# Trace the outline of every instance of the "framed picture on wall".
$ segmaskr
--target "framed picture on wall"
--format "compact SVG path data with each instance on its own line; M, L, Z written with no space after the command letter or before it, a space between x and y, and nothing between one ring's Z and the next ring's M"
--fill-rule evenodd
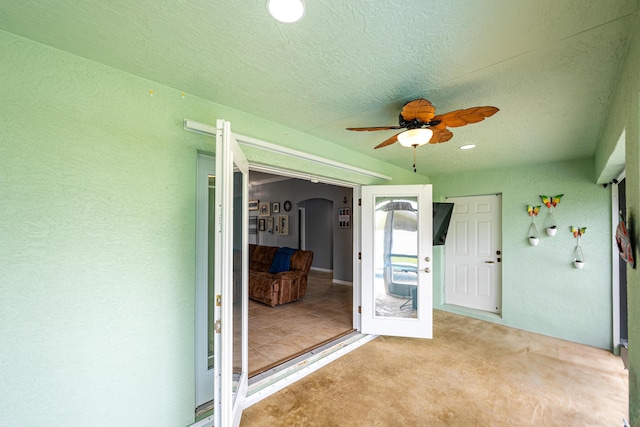
M251 211L255 211L259 209L258 208L259 200L251 200L248 202L249 208L247 208Z
M338 227L341 228L350 228L350 208L339 208L338 211Z
M278 234L283 235L288 235L289 233L289 216L287 215L279 215L278 218Z
M280 203L278 202L273 202L271 208L272 206L272 213L279 213L280 211Z
M266 219L262 218L258 220L258 230L261 231L265 231L265 220Z
M272 232L274 228L274 219L273 217L270 217L266 218L266 229L268 232Z
M262 202L264 203L259 203L259 208L258 208L260 217L261 216L269 216L270 214L270 203L268 202Z

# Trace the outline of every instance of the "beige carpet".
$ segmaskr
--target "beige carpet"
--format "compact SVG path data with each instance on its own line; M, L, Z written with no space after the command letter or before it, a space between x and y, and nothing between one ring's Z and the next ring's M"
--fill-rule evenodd
M628 419L628 375L620 359L607 351L551 338L440 311L434 311L434 340L379 337L314 373L245 410L240 427L270 426L623 426L623 418Z

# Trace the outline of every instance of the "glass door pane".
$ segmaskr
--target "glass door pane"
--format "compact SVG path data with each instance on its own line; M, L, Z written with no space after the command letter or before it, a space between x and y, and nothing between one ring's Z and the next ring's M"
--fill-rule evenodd
M233 345L233 391L235 400L240 380L243 370L243 353L242 349L243 333L243 303L245 296L243 286L243 270L242 266L243 254L245 247L243 241L243 218L245 207L245 201L243 197L243 173L237 169L234 171L233 194L233 274Z
M386 197L375 197L375 221L374 259L375 277L374 281L375 295L375 316L387 317L416 318L418 305L417 293L418 289L418 234L417 197L408 197L397 199L390 199Z
M215 259L215 175L208 175L208 203L209 207L208 212L208 264L207 269L208 271L207 280L207 369L213 369L215 362L215 312L215 291L214 287ZM213 384L211 390L211 398L213 398Z
M216 310L216 294L215 284L220 270L216 265L216 255L219 251L216 240L216 218L219 214L219 209L216 209L216 185L218 184L216 171L215 158L199 153L197 160L197 170L196 243L196 336L195 346L196 360L195 391L197 414L201 415L211 411L213 407L215 398L216 383L220 377L216 375L215 366L219 359L217 349L220 343L220 334L215 334Z

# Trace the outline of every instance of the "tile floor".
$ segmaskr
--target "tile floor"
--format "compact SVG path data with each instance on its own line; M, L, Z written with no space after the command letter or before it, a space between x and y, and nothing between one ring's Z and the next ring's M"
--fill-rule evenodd
M353 287L332 283L332 273L313 271L309 273L307 291L303 300L273 307L249 300L249 368L250 376L256 375L277 364L282 363L326 341L346 333L352 330L352 313Z

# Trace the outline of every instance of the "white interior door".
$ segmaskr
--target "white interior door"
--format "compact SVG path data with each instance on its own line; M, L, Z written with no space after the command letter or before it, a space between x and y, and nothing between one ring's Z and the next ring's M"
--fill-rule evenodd
M454 207L445 248L445 303L497 313L501 312L501 195L484 195L480 196L446 198L448 202L454 202Z
M204 155L198 155L197 197L196 284L196 406L212 401L213 413L193 426L239 426L243 403L248 383L248 220L248 163L231 131L229 122L219 120L215 128L211 127L205 132L216 136L216 158Z
M432 194L430 185L410 185L406 186L362 186L362 227L361 231L362 245L362 306L361 329L362 333L424 338L432 338Z

